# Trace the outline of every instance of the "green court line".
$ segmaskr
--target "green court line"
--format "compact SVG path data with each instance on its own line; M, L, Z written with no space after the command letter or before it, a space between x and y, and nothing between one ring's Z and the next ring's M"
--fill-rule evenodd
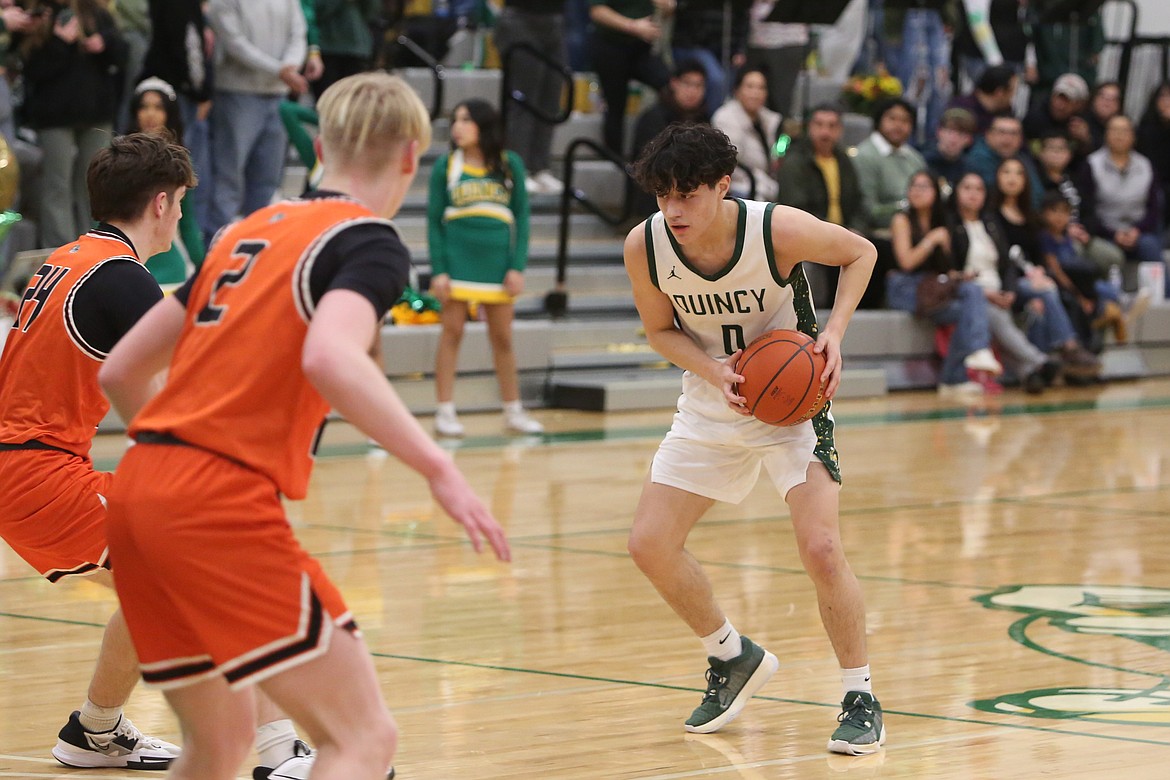
M632 687L642 687L683 692L702 693L698 688L661 683L517 667L371 651L371 656L382 659L530 675ZM1005 728L1064 736L1077 736L1136 744L1145 744L1170 747L1170 741L1111 735L1008 722L994 722L976 719L899 710L883 709L886 715L983 726L994 728ZM0 617L100 628L106 625L90 622L0 612ZM839 704L757 694L754 698L779 703L815 707L833 710L839 709Z
M917 422L963 419L971 417L990 418L1029 415L1047 415L1074 412L1104 412L1170 408L1170 397L1129 399L1104 399L1050 403L1041 402L1008 404L993 410L971 410L964 407L911 411L895 411L865 415L834 415L838 426L855 427ZM599 428L523 437L511 437L500 435L473 436L447 444L452 451L493 449L515 444L526 444L533 447L595 442L622 441L661 438L670 427L665 419L663 425L608 429ZM317 454L318 460L366 455L370 450L370 445L364 443L324 444ZM121 457L96 458L94 466L100 470L112 471ZM664 408L664 419L669 414Z
M14 619L46 622L66 625L70 625L100 628L106 628L106 623L95 623L91 622L31 615L25 615L7 612L0 612L0 618L5 617Z
M702 689L671 684L613 678L481 663L377 652L370 652L376 658L530 675L634 687L642 687L663 690L702 693ZM1076 736L1137 744L1145 744L1170 747L1170 741L1110 735L1009 722L994 722L977 719L889 709L883 708L883 713L887 715L984 726L992 728L1005 728L1066 736ZM785 704L790 704L822 708L836 711L840 709L840 703L829 703L757 694L752 698Z

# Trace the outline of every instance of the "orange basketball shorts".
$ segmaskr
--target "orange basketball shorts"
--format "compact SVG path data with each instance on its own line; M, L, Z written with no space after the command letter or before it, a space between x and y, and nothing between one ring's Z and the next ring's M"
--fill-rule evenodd
M14 551L50 581L55 582L66 576L88 574L107 566L106 518L106 501L113 474L95 471L88 459L53 450L0 450L0 535Z
M340 594L319 565L296 541L273 483L262 474L206 450L172 444L140 444L128 450L118 467L109 500L108 534L116 587L146 683L163 689L183 687L221 674L234 689L256 682L324 654L334 629L357 630Z

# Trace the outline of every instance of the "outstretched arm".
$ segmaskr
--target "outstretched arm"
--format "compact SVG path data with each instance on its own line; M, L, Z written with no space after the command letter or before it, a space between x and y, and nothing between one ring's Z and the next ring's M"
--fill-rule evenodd
M848 324L870 281L877 255L874 245L863 237L843 227L820 220L802 211L778 205L773 211L772 234L777 270L783 277L787 277L798 263L806 261L841 268L836 298L830 316L818 336L816 350L826 357L826 368L820 379L827 380L826 395L831 399L839 386L842 363L840 343Z
M369 353L373 334L377 333L378 317L367 297L347 289L334 289L324 295L317 306L304 344L302 366L307 378L336 410L390 453L427 479L433 495L447 513L463 527L475 550L480 552L484 538L501 561L509 561L511 554L504 531L466 481L451 457L432 440L403 403Z

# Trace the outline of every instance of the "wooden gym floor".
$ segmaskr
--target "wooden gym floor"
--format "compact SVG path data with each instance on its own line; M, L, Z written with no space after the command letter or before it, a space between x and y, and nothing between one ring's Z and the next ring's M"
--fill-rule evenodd
M550 433L528 441L503 438L497 415L472 416L456 459L509 530L516 560L509 566L473 554L454 524L437 513L422 482L341 424L328 430L308 500L288 507L298 534L343 589L374 653L383 693L403 729L397 767L402 780L555 780L723 778L1162 778L1170 755L1170 380L1155 380L1027 397L1012 391L968 410L919 392L835 405L845 482L841 507L846 549L867 594L871 666L888 727L888 747L872 757L852 758L825 753L840 699L837 668L795 551L785 505L763 482L741 506L719 506L696 528L689 547L706 568L732 621L780 657L781 670L737 720L715 736L686 736L681 723L700 699L705 663L701 647L658 597L624 554L628 524L650 459L671 418L669 412L606 414L541 411ZM0 554L0 778L143 778L144 772L63 769L47 755L69 711L79 706L113 597L90 583L49 586L5 547ZM138 689L127 710L143 729L179 742L176 724L159 693ZM104 436L96 449L99 468L112 468L124 441Z

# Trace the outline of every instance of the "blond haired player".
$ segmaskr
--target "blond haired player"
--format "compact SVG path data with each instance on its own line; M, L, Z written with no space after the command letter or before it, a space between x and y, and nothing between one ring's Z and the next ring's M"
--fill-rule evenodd
M161 687L182 723L186 749L168 776L184 780L230 780L251 747L252 685L258 686L299 724L317 747L313 780L381 780L394 756L398 731L381 697L371 659L340 593L294 538L281 505L281 495L298 500L306 493L316 435L330 406L429 481L433 495L479 549L485 539L501 561L511 557L504 533L446 454L417 424L371 356L381 319L408 282L409 256L392 223L430 139L429 119L419 99L403 81L381 72L340 79L321 97L319 155L327 171L317 194L264 208L223 231L196 277L149 312L111 353L100 379L137 441L120 463L109 503L110 554L118 563L117 589L147 683ZM166 385L152 398L154 376L169 366ZM167 632L156 631L158 614L168 615Z

